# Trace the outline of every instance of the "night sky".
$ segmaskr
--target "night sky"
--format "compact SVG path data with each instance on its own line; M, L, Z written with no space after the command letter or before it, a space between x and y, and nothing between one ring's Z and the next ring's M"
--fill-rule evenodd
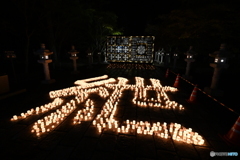
M176 9L179 4L179 1L177 0L159 1L161 0L149 0L144 2L144 3L137 0L130 0L132 1L126 0L122 0L120 5L116 5L116 3L112 2L107 8L106 6L106 10L108 9L113 12L118 16L118 25L119 27L124 29L125 34L130 35L143 35L146 25L150 23L154 24L157 17L162 14L169 13L171 10Z
M17 54L16 62L22 68L15 67L27 73L35 70L34 66L42 70L41 66L36 62L38 57L33 53L40 48L40 43L46 43L46 48L54 52L52 57L54 65L60 62L69 62L69 53L70 47L73 43L79 52L80 59L85 63L87 51L90 47L94 55L106 46L104 46L107 34L100 34L98 29L105 25L105 22L97 24L99 17L106 18L98 13L107 11L115 13L118 18L114 30L122 32L125 36L136 36L147 35L151 33L156 37L155 42L155 50L163 48L168 52L172 49L178 48L182 55L188 50L189 46L193 45L195 51L199 54L196 62L200 66L205 66L209 67L209 54L219 49L220 43L227 43L227 44L236 58L231 58L231 67L239 71L239 63L240 51L239 47L240 39L240 34L239 30L240 26L240 14L237 3L240 0L149 0L145 1L133 0L123 0L119 1L105 0L10 0L0 6L0 73L6 73L6 65L11 64L6 61L5 51L13 51ZM149 24L157 28L155 32L144 32ZM26 18L20 10L25 7L24 2L27 2L26 12L27 10ZM162 14L165 19L166 23L163 23L159 18ZM98 47L95 43L96 39L100 41ZM169 14L175 10L179 10L174 14ZM88 10L96 10L93 13ZM90 15L86 16L85 12ZM182 61L183 66L186 64ZM28 22L24 19L27 18Z
M197 0L193 1L189 0L169 0L165 1L159 0L150 0L146 1L130 0L115 1L105 0L75 0L70 1L64 0L41 0L32 0L34 1L26 0L29 6L27 18L29 18L29 22L27 24L23 15L18 8L22 8L15 3L23 4L24 0L12 0L0 6L0 18L3 19L0 23L0 33L2 37L0 41L2 45L0 50L16 50L23 53L26 48L26 29L30 33L32 30L38 30L31 35L30 45L28 49L31 54L35 48L39 47L39 43L43 42L50 46L54 43L55 46L59 46L61 38L66 38L61 43L61 45L69 46L72 42L80 47L85 46L79 49L85 50L88 48L87 44L94 43L93 38L89 36L94 30L94 25L90 24L86 24L88 20L81 22L77 12L71 13L69 12L76 10L81 12L81 8L74 8L73 2L79 2L81 7L85 5L85 9L92 9L98 11L107 11L115 13L118 18L115 30L119 31L128 36L147 35L151 34L151 35L162 38L160 43L166 48L170 48L169 45L176 46L184 45L184 51L189 45L199 45L198 48L204 50L202 46L207 48L212 47L209 51L218 48L223 39L230 39L227 43L238 43L237 33L233 33L240 24L239 21L236 26L231 18L236 14L224 7L225 4L232 4L231 8L238 0L218 0ZM205 16L200 18L201 14L197 14L195 19L191 19L191 12L186 14L186 21L184 16L186 9L194 11L202 7L206 7L207 9L209 3L216 4L223 4L223 6L217 6L216 10L228 10L230 16L226 16L226 20L230 20L228 23L217 19L225 16L225 12L220 16L213 16L213 25L207 22L212 20L206 16L206 24L203 24ZM169 16L172 11L181 9L181 14L179 22L167 19L168 26L163 23L159 18L159 16L164 15ZM59 12L64 19L64 16L74 17L70 14L73 14L77 20L73 20L73 23L65 26L65 19L61 21L57 20ZM157 29L155 32L145 32L148 25L155 25ZM46 17L38 22L39 15L41 11L46 12ZM64 26L58 33L54 33L54 39L50 40L51 34L48 33L56 32L59 26ZM57 14L55 8L54 7L55 3L63 3L63 6L60 6ZM54 12L50 14L56 14L49 19L48 11ZM192 36L195 33L196 31L200 38ZM32 8L30 3L34 3L38 4ZM72 31L67 31L69 27L73 27ZM65 52L60 47L58 52ZM89 32L89 26L93 28L93 30ZM171 23L173 23L174 28L170 28ZM53 26L50 26L50 21L52 21ZM65 5L65 3L69 3L69 6ZM194 24L196 20L199 24ZM52 27L52 32L48 29ZM183 26L179 29L178 25ZM190 38L186 37L190 34ZM195 38L193 44L193 40L192 37ZM69 10L64 10L68 7ZM164 34L164 36L158 36ZM221 25L223 24L227 27Z

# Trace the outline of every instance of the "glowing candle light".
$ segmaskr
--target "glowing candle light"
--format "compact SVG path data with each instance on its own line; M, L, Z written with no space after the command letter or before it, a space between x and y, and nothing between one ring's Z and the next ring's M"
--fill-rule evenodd
M140 106L146 107L147 105L151 107L164 107L164 105L160 104L161 100L165 100L165 107L167 109L174 108L178 106L182 109L182 106L177 104L175 101L170 101L165 91L174 91L173 87L162 87L158 80L150 79L153 85L144 87L144 82L142 78L136 78L136 85L125 85L126 79L122 78L118 78L118 84L107 84L110 80L104 82L102 81L97 81L102 78L92 78L91 80L96 82L89 83L89 78L85 81L81 79L80 87L72 87L65 89L56 91L49 93L52 96L64 96L75 95L75 98L68 103L61 109L57 112L57 116L51 115L48 119L44 119L46 125L50 127L54 124L61 122L67 116L76 108L75 104L84 101L88 97L89 93L93 92L98 93L102 97L110 95L106 89L107 88L98 87L92 88L95 86L103 85L108 88L114 90L112 94L108 99L99 116L98 114L96 118L93 122L93 125L96 125L98 121L98 128L101 133L101 128L100 123L105 129L106 125L110 130L113 124L115 128L118 128L118 121L114 120L115 111L117 106L123 90L128 89L135 90L135 95L133 101L134 104L140 104ZM152 135L154 133L161 136L160 132L163 126L164 132L162 137L166 137L167 133L168 133L165 121L162 127L160 123L154 124L151 127L150 123L144 123L140 121L140 123L135 121L130 122L128 120L126 121L127 127L121 127L123 131L127 133L130 128L134 129L137 128L137 133L144 133ZM74 119L74 123L80 123L82 118L86 119L90 119L93 112L92 100L88 99L85 105L86 107L82 115L80 110L77 115ZM202 143L202 139L196 140L198 138L197 134L190 131L185 134L181 131L177 134L180 136L187 137L187 136L192 138L192 143L197 143L198 144ZM156 90L156 94L157 99L151 98L146 98L147 94L146 90ZM53 104L51 105L45 105L38 108L38 112L43 112L48 111L48 109L58 105ZM23 114L21 118L35 113L29 110ZM43 133L45 125L40 125ZM176 125L176 131L182 126L180 125ZM170 126L169 132L173 132L173 127ZM146 101L148 101L151 100L151 103L147 104ZM173 137L177 135L174 130ZM17 119L13 117L12 119ZM106 118L109 117L109 119Z
M144 135L148 134L147 133L147 130L144 130Z

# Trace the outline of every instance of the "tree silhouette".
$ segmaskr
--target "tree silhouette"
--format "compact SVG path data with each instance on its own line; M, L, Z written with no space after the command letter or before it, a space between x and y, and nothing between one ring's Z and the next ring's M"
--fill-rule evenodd
M216 46L223 42L234 43L239 42L238 38L239 34L238 29L240 25L240 21L239 18L240 14L236 7L236 0L229 0L233 3L222 1L218 1L212 0L208 1L196 0L198 1L181 0L182 4L179 9L171 11L169 14L160 15L156 20L159 23L153 24L149 24L147 28L146 27L146 32L158 35L161 37L161 41L164 45L168 44L177 45L181 44L188 43L187 45L193 45L199 48L203 46L207 47Z
M2 12L1 17L1 33L8 41L4 40L4 45L8 45L12 47L17 45L20 51L21 55L17 56L20 58L24 58L25 68L25 72L28 73L29 68L29 64L34 62L28 60L34 57L33 56L32 52L38 49L40 43L46 43L50 50L54 52L53 64L57 64L61 55L66 54L66 50L62 49L68 47L72 44L75 44L77 48L84 50L90 47L94 50L101 50L104 44L104 36L111 34L115 31L117 18L115 14L104 10L101 5L97 5L99 2L92 1L88 2L83 1L53 0L12 0L8 2L7 7L3 7L1 11ZM13 44L12 38L15 40ZM10 41L12 45L8 44Z

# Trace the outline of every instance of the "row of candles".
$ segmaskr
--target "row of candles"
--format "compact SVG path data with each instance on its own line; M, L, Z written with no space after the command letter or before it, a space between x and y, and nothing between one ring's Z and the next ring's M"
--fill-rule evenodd
M77 106L76 107L77 102L76 101L76 97L75 99L70 101L70 103L66 103L66 105L64 105L59 109L58 109L54 112L49 115L44 117L45 118L40 119L36 122L34 124L32 128L31 132L36 134L37 136L41 136L43 134L47 132L49 132L56 128L65 118L75 110Z
M81 86L73 86L75 87L71 87L63 89L52 91L49 92L50 99L51 98L62 97L72 96L73 95L78 95L86 93L84 92L83 91L83 90Z
M93 122L93 125L96 126L99 132L102 132L102 129L106 128L111 129L118 127L118 120L117 122L114 118L114 116L116 113L118 103L123 91L125 88L126 87L122 87L127 83L127 79L119 77L118 80L118 86L109 86L110 89L113 89L113 93L112 93L107 101L104 105L102 110L100 114L98 114L96 118Z
M106 75L102 76L99 76L99 77L92 78L81 80L75 81L75 84L80 86L76 86L63 89L59 90L51 91L49 93L50 98L63 97L69 96L76 95L84 94L85 92L86 91L81 89L91 88L97 86L102 86L100 85L116 82L116 80L112 78L106 80L102 80L100 79L105 79L109 77ZM90 83L86 83L91 81L95 81L97 82ZM102 81L97 81L99 80L101 80Z
M109 129L116 129L117 132L122 133L128 133L135 130L139 134L147 134L159 136L163 138L167 138L171 137L177 141L182 141L188 143L192 143L198 145L204 144L203 138L196 132L192 132L192 128L186 129L183 127L182 129L180 124L170 125L168 129L165 121L161 127L160 122L155 123L151 126L149 122L144 123L141 121L137 123L134 119L131 123L128 119L126 122L126 125L119 126L119 122L113 118L115 114L119 100L120 93L125 89L135 89L143 86L143 79L136 78L136 82L139 85L126 85L126 80L121 83L121 88L115 88L114 92L109 99L103 108L103 110L99 116L93 121L93 125L97 126L100 133L104 128ZM159 81L160 80L151 79L152 84L153 88L158 89L162 89L161 96L163 100L165 100L166 107L170 107L174 108L178 106L179 110L184 109L182 105L178 105L178 103L174 101L170 101L168 97L164 91L170 91L174 92L178 89L171 87L164 87L163 89ZM107 87L114 88L114 84L108 84ZM147 101L157 101L153 99L147 99ZM151 89L151 86L147 87ZM134 97L135 99L138 97Z
M27 118L28 116L35 115L42 113L44 113L56 108L56 107L60 106L63 102L63 99L59 98L55 98L53 101L53 102L43 105L39 107L36 107L34 110L33 108L24 113L21 113L20 116L14 115L11 119L11 121L14 121Z
M136 85L138 87L144 87L144 79L140 77L135 77Z
M157 79L150 78L151 83L153 87L154 88L158 88L156 87L162 88L162 86L159 80Z
M127 80L127 79L120 77L117 79L119 80L117 85L113 86L115 85L108 86L108 88L113 89L113 92L107 101L104 105L100 114L98 114L96 118L93 122L93 125L97 126L97 127L100 133L101 132L103 128L107 128L105 127L108 126L110 130L112 127L111 123L112 125L115 121L115 125L117 125L118 122L114 120L113 116L114 116L116 111L116 107L117 103L114 103L122 94L123 86L126 84ZM109 125L106 124L108 123Z
M107 79L108 77L108 75L102 75L104 76L95 77L81 80L76 81L75 84L76 82L80 82L80 81L85 83L93 81L98 81L102 79Z
M109 94L108 90L104 87L99 87L98 89L98 93L101 97L106 98L110 95Z
M62 108L57 110L44 118L37 121L33 126L32 132L36 133L37 137L44 133L52 130L58 125L71 113L76 109L76 105L83 101L87 99L85 104L84 109L78 111L76 117L75 115L73 124L78 124L82 121L91 120L93 117L94 108L93 101L87 98L89 94L94 92L98 93L101 97L105 98L109 97L103 107L101 111L93 121L93 125L97 127L100 133L104 129L110 129L115 130L120 133L127 133L136 131L138 134L151 135L159 136L163 138L167 138L172 137L173 140L200 145L204 143L204 141L200 135L196 132L192 132L192 128L186 129L179 124L171 124L168 126L165 122L161 124L158 122L151 125L148 121L144 122L137 122L134 120L130 121L128 120L123 123L124 125L120 126L118 121L114 119L117 109L119 101L123 91L127 89L135 90L136 94L133 100L133 103L148 105L150 107L159 106L165 103L165 108L167 107L183 109L182 105L178 105L177 102L170 101L165 92L166 91L174 91L174 88L166 87L162 87L159 80L151 79L149 80L152 82L152 86L144 87L144 79L136 76L136 85L126 84L128 80L119 76L117 84L109 84L110 82L106 83L104 87L99 87L86 89L78 88L77 87L63 90L57 94L51 93L52 97L59 95L59 94L63 96L70 93L63 93L69 91L75 94L75 99L70 101L70 103L66 103ZM157 100L153 98L146 98L146 90L154 90L155 88L157 95ZM62 104L63 99L57 98L51 103L59 102L56 104L60 105L60 100ZM110 97L108 91L105 87L113 91ZM98 81L92 83L94 87ZM139 99L143 100L145 101L136 101ZM95 79L93 80L99 80L99 78ZM147 101L149 103L144 103Z
M99 132L102 132L103 129L110 129L119 133L129 134L130 133L134 133L146 135L152 135L157 136L163 138L172 138L173 140L180 141L197 145L201 145L204 144L204 139L197 132L193 132L191 128L186 129L185 127L181 127L181 125L176 123L174 124L172 123L169 125L165 122L161 124L160 122L155 123L154 122L152 126L148 121L144 122L143 121L137 122L135 120L131 121L128 120L124 122L124 125L119 126L119 122L114 119L110 119L106 118L106 123L103 118L99 118L99 121L95 120L93 121L93 125L97 127Z
M166 86L161 88L163 89L161 90L164 90L166 92L171 91L169 92L174 92L178 91L178 89L174 87Z
M117 81L113 78L111 78L107 79L108 77L107 75L103 75L103 76L96 77L82 80L75 81L74 83L75 85L79 85L83 87L84 88L88 88L98 86L100 86L104 84L116 82ZM91 83L88 83L92 81L95 81ZM101 80L104 79L105 79L106 79L106 80Z
M85 108L83 109L78 111L76 116L74 118L73 124L80 124L82 120L83 121L91 120L92 118L92 116L94 109L93 101L89 99L87 99L87 101L85 103ZM97 87L99 88L95 88L85 89L85 92L90 93L98 93L101 97L105 98L110 95L109 94L109 93L106 88L102 87Z
M87 99L85 104L85 108L81 110L79 110L77 114L74 118L74 124L81 122L81 120L90 120L92 117L94 107L93 105L93 101L87 98L90 92L91 93L99 93L99 95L103 97L107 97L109 94L106 88L102 87L98 88L96 88L84 89L85 93L85 94L76 95L74 100L71 100L70 103L65 103L67 104L61 107L63 108L57 110L49 115L50 116L46 116L42 119L37 121L33 126L32 132L39 136L44 133L49 132L55 128L70 114L77 108L77 104L78 104ZM79 120L78 121L79 117L81 119ZM82 95L83 97L80 96Z
M87 88L99 86L103 85L103 84L116 82L117 81L113 78L109 78L111 79L103 80L99 81L90 83L80 82L75 82L76 85L79 85L83 87L81 88Z
M99 93L100 96L105 97L109 95L109 94L106 88L102 87L98 88L96 88L84 89L85 93L85 94L76 95L74 100L71 100L70 103L65 103L67 104L60 109L61 110L58 109L54 112L49 115L50 116L45 116L43 119L39 120L33 126L32 132L39 136L44 133L49 132L55 128L70 114L77 108L77 104L81 103L82 102L87 99L87 100L85 104L85 109L79 110L77 114L74 118L74 124L81 122L81 121L77 120L80 118L80 120L90 120L92 117L94 107L93 105L93 101L87 98L90 92L91 93ZM80 96L82 95L83 97Z
M73 123L74 124L79 124L83 121L87 121L92 119L93 118L94 106L93 101L89 99L87 99L86 103L85 101L84 109L79 110L74 118Z
M54 112L49 115L44 117L44 118L39 120L35 123L34 124L32 128L32 133L36 133L37 136L41 136L44 133L49 132L55 128L70 114L75 110L77 106L76 105L83 101L88 97L89 93L91 93L98 92L100 96L105 97L109 95L109 94L106 88L100 87L101 88L80 89L80 87L72 87L66 89L55 91L58 93L54 93L54 91L51 91L49 95L51 95L51 97L59 96L72 95L76 95L75 99L70 101L70 103L66 103L66 105L62 106L61 109L58 109ZM85 118L85 120L89 120L91 118L86 119L86 118L87 117L91 117L90 113L93 113L93 107L92 103L94 102L88 100L87 102L86 100L86 109L85 109L78 111L78 115L79 113L81 118ZM57 98L51 103L56 103L56 100L63 100L59 98ZM83 117L82 117L81 112L87 115ZM80 91L80 92L76 90L77 89L81 90ZM88 107L91 105L91 108ZM76 117L73 119L76 120Z
M149 102L151 103L138 101L133 101L133 103L141 107L153 107L165 109L175 109L184 110L184 107L175 102L176 103L172 102L174 103L170 102L169 104L163 105L160 103L153 103Z
M156 107L168 109L176 109L183 110L184 108L183 106L174 101L170 101L169 98L165 92L168 91L176 92L177 90L176 88L172 87L162 87L159 80L154 79L150 79L152 86L150 86L144 87L144 79L140 77L137 77L135 78L136 80L135 95L132 101L135 104L142 107ZM147 91L151 91L149 90L155 91L157 99L151 98L147 98Z
M61 106L63 107L59 110L54 111L56 112L50 114L49 116L45 116L43 119L39 120L33 126L32 132L36 133L38 136L43 133L48 132L55 128L58 124L76 108L76 104L75 101L79 103L84 100L88 97L88 93L98 92L98 93L101 97L106 98L109 94L106 88L102 87L98 88L82 89L81 85L76 87L74 87L66 88L61 90L51 91L49 94L51 98L57 97L50 103L40 107L36 107L36 109L33 109L29 110L25 113L21 113L21 116L16 116L15 114L11 120L13 120L12 121L24 118L31 115L42 113L49 111L59 106L63 103L63 99L59 98L60 96L62 97L72 95L76 95L75 99L76 100L71 100L71 103L67 103L66 106ZM101 78L107 78L106 76L102 76ZM90 79L92 80L96 80L100 78L94 79ZM86 105L89 105L87 100ZM90 109L91 113L93 108ZM95 82L93 83L97 83L99 82Z
M85 89L83 91L84 93L83 98L81 101L83 101L83 99L84 99L87 98L90 93L97 93L100 97L105 98L110 95L109 94L109 93L106 87L97 87L93 88ZM78 95L75 96L81 96L82 94Z
M97 88L84 89L80 86L76 86L78 87L72 87L60 90L50 91L49 94L50 98L63 97L70 96L74 96L72 95L82 97L81 101L82 100L83 102L84 97L85 97L89 96L87 94L88 92L92 92L92 90L97 90L99 91L99 95L105 97L105 93L107 93L107 89L103 87Z
M131 121L127 120L128 121L124 122L125 125L120 126L118 121L113 118L117 109L119 99L123 90L129 88L135 88L131 85L128 85L128 87L124 86L124 85L127 81L123 79L119 79L123 81L121 82L117 83L123 85L120 87L116 87L114 88L114 85L108 85L108 87L115 89L105 104L101 113L97 116L95 120L93 120L93 125L96 126L99 132L102 132L103 129L109 129L117 131L118 133L122 133L137 132L137 134L152 135L158 136L162 138L167 138L172 137L173 140L186 142L187 143L191 143L196 145L200 145L204 144L204 141L202 137L196 132L192 132L191 128L187 129L183 127L181 129L181 125L176 123L174 125L173 123L168 126L166 122L164 122L161 126L160 122L155 123L154 122L152 126L147 120L145 123L141 121L139 122L134 121L136 120ZM176 102L167 100L166 104L172 105L176 105L177 103ZM183 108L181 104L179 109ZM153 101L153 97L151 100Z
M145 64L146 65L142 64L110 64L106 67L108 68L115 69L115 68L126 69L135 69L133 68L138 69L144 69L155 70L155 67L153 65L149 65Z

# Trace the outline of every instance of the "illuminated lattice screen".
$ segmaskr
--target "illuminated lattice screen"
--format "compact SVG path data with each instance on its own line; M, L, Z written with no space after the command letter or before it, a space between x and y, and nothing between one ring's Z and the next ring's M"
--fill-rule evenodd
M152 63L153 61L154 45L154 41L155 37L153 36L108 36L107 39L107 61L112 62L125 62L144 63Z

